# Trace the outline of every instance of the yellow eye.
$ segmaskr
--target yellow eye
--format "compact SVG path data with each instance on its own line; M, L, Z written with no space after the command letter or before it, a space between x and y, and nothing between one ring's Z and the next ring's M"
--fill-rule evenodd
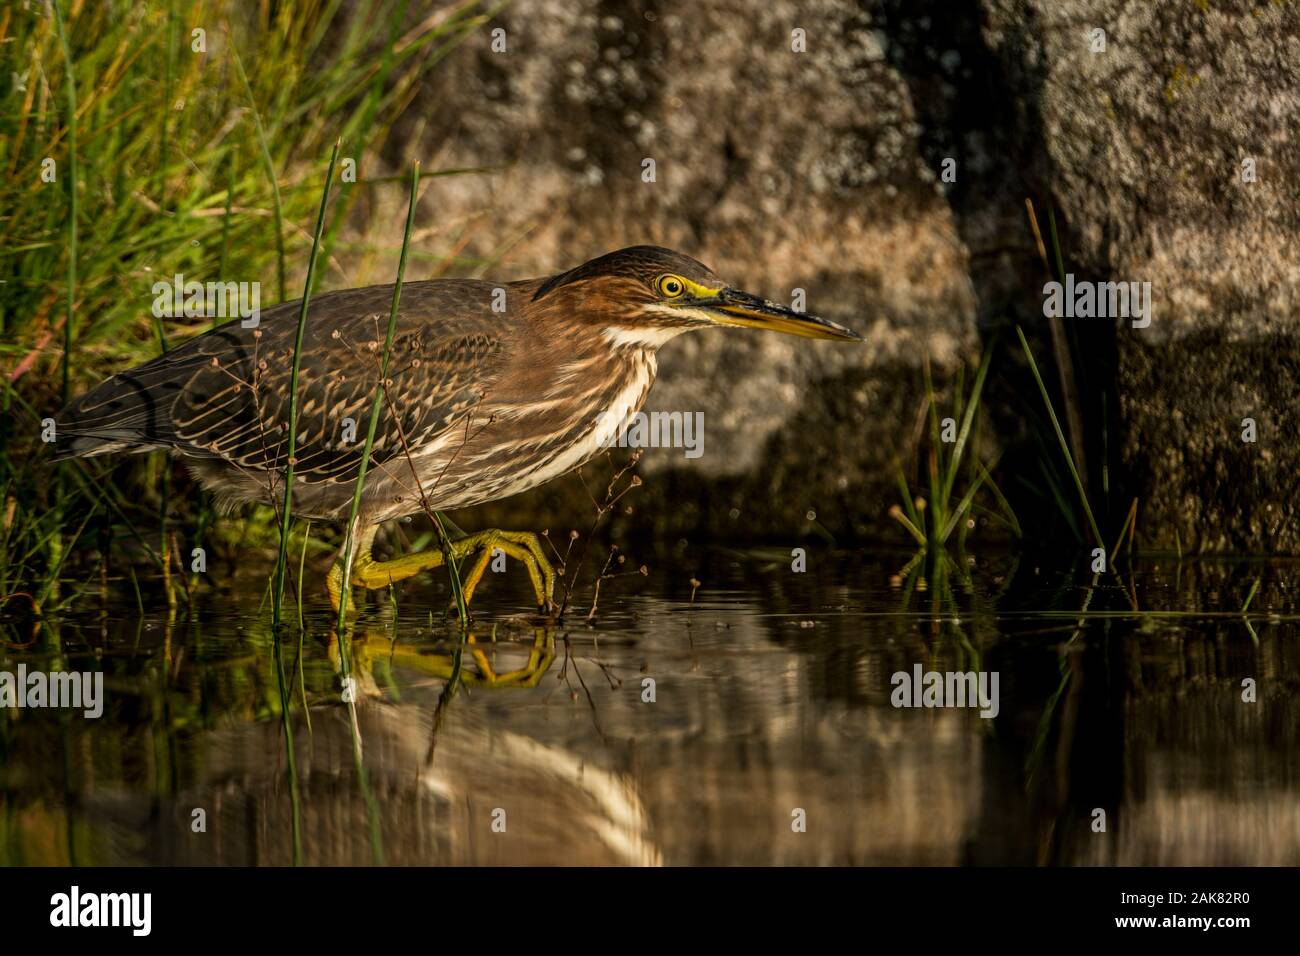
M684 294L686 288L684 280L677 276L673 275L666 275L659 278L657 285L661 294L667 298L677 298Z

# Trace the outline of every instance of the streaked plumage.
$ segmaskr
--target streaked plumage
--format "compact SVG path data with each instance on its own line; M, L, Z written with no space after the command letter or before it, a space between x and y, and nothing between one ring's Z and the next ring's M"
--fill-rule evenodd
M362 524L368 526L421 510L420 489L434 510L453 510L513 495L572 470L588 460L642 406L655 376L657 347L689 328L718 324L760 325L817 337L856 338L848 330L729 289L705 265L669 250L641 245L609 254L553 277L503 283L480 280L445 279L404 283L389 372L387 407L382 408L362 503ZM154 361L115 376L71 403L56 419L59 457L166 448L187 458L200 480L227 502L279 499L287 452L290 378L299 302L289 302L263 312L255 330L233 322L181 345ZM294 513L324 519L347 517L379 373L393 287L377 286L317 295L310 301L301 359Z

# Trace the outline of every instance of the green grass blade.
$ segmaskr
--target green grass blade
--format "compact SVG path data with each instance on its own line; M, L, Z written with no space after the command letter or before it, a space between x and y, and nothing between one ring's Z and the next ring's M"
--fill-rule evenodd
M228 31L230 35L230 48L238 77L249 102L253 117L260 150L272 191L274 224L277 256L278 289L279 301L285 301L286 291L286 279L281 197L275 165L271 156L263 124L234 39L233 31Z
M412 172L408 210L396 281L394 287L381 362L381 373L373 395L366 438L354 488L345 540L341 557L343 564L343 585L340 590L338 617L338 631L342 635L350 589L350 580L357 521L363 489L384 397L392 344L394 337L411 236L413 229L419 184L419 164L415 163Z
M313 280L340 144L336 141L332 151L313 236L313 242L308 261L304 291L299 310L290 378L288 443L284 477L285 484L281 517L281 529L273 598L273 619L277 631L281 622L282 604L286 574L289 528L292 516L292 499L298 418L298 398L297 390L301 364L301 354Z
M1099 545L1104 547L1104 542L1090 506L1068 444L1033 355L1022 329L1017 325L1017 334L1047 409L1053 427L1073 480L1095 541Z
M965 407L962 421L949 463L943 489L943 494L945 501L951 496L965 448L979 404L982 391L991 363L993 349L991 345L986 350L978 369L975 381Z
M77 163L78 141L77 107L78 103L73 61L68 43L59 0L50 3L54 13L60 46L64 58L68 111L68 135L69 149L66 175L68 182L70 208L68 222L68 271L61 395L63 405L68 403L72 348L74 340L74 324L77 275L78 205L78 167Z

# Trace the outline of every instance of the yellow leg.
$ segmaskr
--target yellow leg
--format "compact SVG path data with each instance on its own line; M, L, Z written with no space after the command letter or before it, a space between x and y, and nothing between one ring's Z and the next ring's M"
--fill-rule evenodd
M337 612L340 605L340 599L344 585L344 556L341 551L327 576L326 584L332 608ZM377 531L377 525L361 529L358 535L353 562L352 584L358 583L356 572L360 562L364 560L369 561L371 548ZM355 607L349 587L349 605Z
M496 548L521 562L528 572L541 612L552 613L555 607L553 599L555 574L543 551L538 536L528 532L515 532L490 529L450 542L452 558L458 562L478 552L478 557L462 584L464 599L469 603ZM442 550L434 549L400 556L387 561L375 561L370 553L376 529L372 527L359 534L357 553L352 566L351 583L372 590L386 588L391 584L445 564ZM332 606L337 610L343 586L343 570L341 556L326 579Z
M482 549L469 572L461 578L462 593L467 606L493 557L493 549Z

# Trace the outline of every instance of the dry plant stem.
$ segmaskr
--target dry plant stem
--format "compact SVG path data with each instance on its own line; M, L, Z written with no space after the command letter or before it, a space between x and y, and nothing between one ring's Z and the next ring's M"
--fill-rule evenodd
M567 606L568 600L572 592L572 583L569 578L568 569L568 562L572 553L573 543L580 536L576 530L571 530L565 552L561 554L549 536L549 529L542 531L542 536L550 547L557 561L556 572L559 577L559 581L564 590L564 594L561 602L561 606Z
M610 553L601 571L596 580L594 589L593 600L586 618L588 623L594 619L597 609L602 582L608 577L613 577L607 573L617 554L617 547L611 547Z
M637 464L642 452L638 449L632 453L626 465L615 472L607 486L604 504L596 502L580 472L579 476L597 512L574 567L571 581L566 588L565 598L560 608L558 617L562 618L572 591L572 587L576 586L578 575L584 561L588 546L604 515L611 511L620 499L633 488L642 484L639 476L634 475L627 486L615 496L614 488L624 475Z

